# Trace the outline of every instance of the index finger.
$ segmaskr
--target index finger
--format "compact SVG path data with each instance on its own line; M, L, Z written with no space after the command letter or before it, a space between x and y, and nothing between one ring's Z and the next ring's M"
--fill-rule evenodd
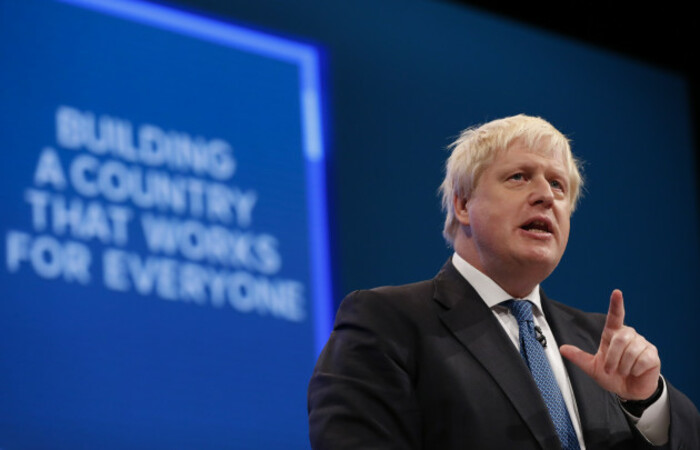
M623 327L625 313L623 297L621 290L615 289L611 295L609 309L606 320L605 328L615 330Z

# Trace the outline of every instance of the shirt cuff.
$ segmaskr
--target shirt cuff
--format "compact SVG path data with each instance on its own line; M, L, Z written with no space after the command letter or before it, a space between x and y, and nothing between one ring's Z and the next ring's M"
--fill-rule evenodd
M660 397L652 404L646 408L640 417L636 417L623 408L624 412L635 425L638 430L647 441L653 445L658 446L666 444L669 439L670 413L670 407L668 393L668 389L665 381L662 376L663 387L663 391Z

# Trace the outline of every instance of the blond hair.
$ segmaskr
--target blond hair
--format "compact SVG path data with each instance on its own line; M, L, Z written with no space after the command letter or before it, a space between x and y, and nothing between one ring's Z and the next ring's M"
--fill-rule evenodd
M569 140L551 124L542 118L521 114L496 120L464 130L455 142L450 145L451 154L446 163L445 177L440 187L442 198L442 206L446 214L443 235L448 243L453 244L459 225L454 212L454 196L464 200L468 200L484 171L492 162L498 153L508 148L517 139L530 149L564 155L565 165L569 175L569 196L572 213L578 201L583 183L580 168L580 163L572 154Z

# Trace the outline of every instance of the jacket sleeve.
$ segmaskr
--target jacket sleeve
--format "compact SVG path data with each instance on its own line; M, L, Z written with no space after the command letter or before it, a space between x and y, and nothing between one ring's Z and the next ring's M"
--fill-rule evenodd
M421 421L412 381L412 336L415 332L401 310L375 291L357 291L346 297L339 309L333 331L313 371L308 390L309 431L312 448L317 450L360 449L405 449L420 448Z
M671 416L668 448L678 450L700 449L700 414L691 400L678 390L673 387L667 380Z

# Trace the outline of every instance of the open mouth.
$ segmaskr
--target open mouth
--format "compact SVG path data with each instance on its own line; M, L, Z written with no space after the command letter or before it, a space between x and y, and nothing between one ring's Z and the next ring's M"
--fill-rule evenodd
M550 223L544 220L536 219L523 224L520 228L525 230L537 233L552 233L552 231Z

